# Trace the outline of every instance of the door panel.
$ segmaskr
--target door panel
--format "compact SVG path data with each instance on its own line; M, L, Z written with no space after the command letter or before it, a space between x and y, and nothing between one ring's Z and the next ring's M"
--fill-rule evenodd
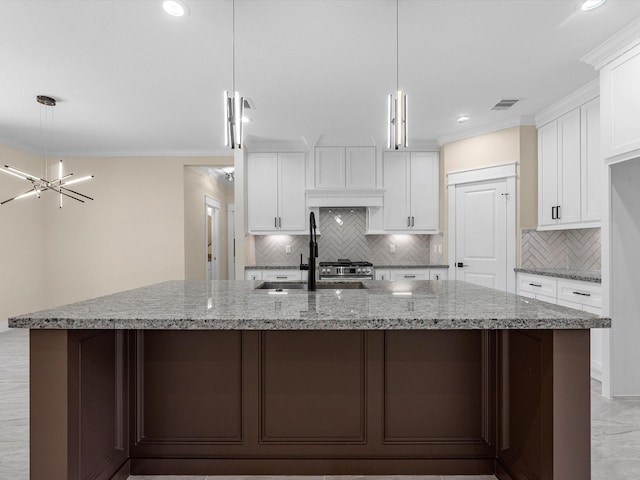
M507 283L506 260L507 253L506 224L506 180L459 185L456 188L456 248L455 257L456 265L455 272L456 280L461 280L480 285L502 290L506 290ZM458 263L464 266L458 267Z
M276 218L278 214L277 174L278 168L278 161L276 153L256 153L248 156L247 177L248 213L248 227L250 231L272 231L276 230Z
M538 208L539 226L552 225L558 222L552 216L552 208L558 206L558 122L554 121L538 130L539 163L538 168L539 193Z
M279 225L281 231L299 231L305 229L306 221L305 188L305 158L303 153L278 153L279 163L279 169L278 190L279 194L278 203L278 209L281 220Z
M385 153L383 160L383 175L385 192L384 195L384 230L407 230L409 226L408 223L410 199L410 189L409 184L410 170L410 154L404 152L400 153L395 152L391 153Z
M561 186L559 189L561 197L557 200L560 207L559 217L560 223L575 223L580 222L581 206L581 194L580 189L581 185L580 164L581 166L580 123L580 111L576 110L559 119L558 125L561 149L561 167L558 173L559 176L558 181Z
M411 190L411 215L413 216L412 227L416 230L437 230L439 217L438 212L439 207L438 196L439 189L438 184L439 180L438 176L439 168L437 154L433 153L411 153L411 176L410 180Z

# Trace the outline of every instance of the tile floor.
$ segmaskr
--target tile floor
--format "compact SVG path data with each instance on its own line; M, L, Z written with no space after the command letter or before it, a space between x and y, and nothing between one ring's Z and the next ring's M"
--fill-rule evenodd
M10 330L0 333L0 479L28 480L28 427L29 423L28 400L28 330ZM640 398L608 400L601 396L599 383L594 381L592 385L592 480L640 480ZM253 477L211 477L130 476L129 480L251 480ZM411 480L495 480L495 476L426 476L422 477L411 477ZM361 480L365 477L288 477L287 480ZM259 477L263 480L275 480L275 477ZM374 480L378 477L366 477L366 480ZM402 476L395 479L402 480Z

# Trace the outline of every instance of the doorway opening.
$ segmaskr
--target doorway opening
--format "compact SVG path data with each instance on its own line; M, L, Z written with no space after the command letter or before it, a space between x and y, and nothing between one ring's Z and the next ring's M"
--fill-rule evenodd
M207 261L206 280L218 280L220 276L219 260L220 252L220 203L215 199L205 195L205 208L206 216L205 221L206 229L206 257Z

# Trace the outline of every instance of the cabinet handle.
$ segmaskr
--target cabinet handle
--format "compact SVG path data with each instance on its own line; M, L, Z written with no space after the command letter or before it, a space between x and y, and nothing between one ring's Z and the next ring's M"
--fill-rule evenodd
M592 295L590 293L586 293L577 291L573 291L572 293L578 295L589 297Z
M404 275L404 278L416 278L416 275Z
M414 227L415 225L415 218L413 215L411 218L411 226Z
M554 219L555 221L556 217L555 211L556 207L555 207L556 206L552 207L552 219Z
M530 286L537 287L542 287L542 285L540 284L533 283L529 283Z
M559 204L556 208L556 219L561 219L560 210L561 206L560 208Z
M407 227L410 227L411 225L411 217L407 217Z
M278 218L276 217L274 217L274 227L277 228L278 226Z
M281 223L281 217L278 217L278 227L281 228L282 224L281 226L282 221Z
M276 276L276 279L286 279L284 280L288 279L288 276L284 275L286 276Z

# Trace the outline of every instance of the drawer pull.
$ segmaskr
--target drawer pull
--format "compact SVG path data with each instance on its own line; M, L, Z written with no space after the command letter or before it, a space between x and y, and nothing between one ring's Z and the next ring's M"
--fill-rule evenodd
M284 280L288 279L288 276L284 275L286 276L276 276L276 279L286 279Z
M416 278L416 275L404 275L404 278Z
M530 286L537 287L541 288L542 286L541 284L531 283L529 283Z
M592 295L590 293L586 293L577 291L573 291L572 293L578 295L589 297Z

